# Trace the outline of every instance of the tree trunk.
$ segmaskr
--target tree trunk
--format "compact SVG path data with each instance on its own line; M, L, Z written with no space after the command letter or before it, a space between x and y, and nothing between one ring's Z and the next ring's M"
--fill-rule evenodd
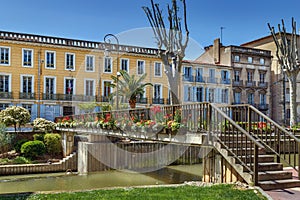
M293 73L291 73L288 77L290 89L290 125L291 127L295 125L296 125L297 121L297 111L296 96L297 78L297 74Z

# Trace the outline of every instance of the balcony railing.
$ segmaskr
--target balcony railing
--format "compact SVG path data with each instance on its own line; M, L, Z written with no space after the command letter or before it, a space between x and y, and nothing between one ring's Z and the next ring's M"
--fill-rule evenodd
M183 81L194 82L194 78L195 77L191 76L184 75L183 77Z
M195 81L197 82L204 83L205 81L203 77L201 76L195 76Z
M13 97L12 92L0 92L0 98L3 99L12 99Z
M243 81L241 80L238 81L233 79L232 82L233 86L243 86Z
M255 87L256 86L256 82L254 81L245 81L245 86L248 87Z
M258 82L258 87L267 88L268 87L268 83L266 82Z
M214 84L218 83L218 79L214 77L206 77L206 82L209 83L216 83Z
M183 77L183 81L192 82L197 82L204 83L205 81L203 77L201 76L186 76L184 75Z
M19 98L22 99L35 99L35 93L28 93L20 92L19 94Z
M231 82L231 80L229 79L221 79L221 84L230 84Z
M164 104L164 98L153 98L152 101L153 104Z

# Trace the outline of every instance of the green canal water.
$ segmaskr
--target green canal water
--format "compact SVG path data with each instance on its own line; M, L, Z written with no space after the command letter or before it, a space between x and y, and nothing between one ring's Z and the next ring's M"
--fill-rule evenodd
M116 170L93 173L86 175L66 175L65 173L43 174L8 176L0 176L0 194L15 193L47 191L61 191L84 190L112 187L122 187L146 185L158 185L182 183L186 181L201 181L203 168L201 164L194 165L169 166L154 172L144 173L138 173L126 171L118 171Z

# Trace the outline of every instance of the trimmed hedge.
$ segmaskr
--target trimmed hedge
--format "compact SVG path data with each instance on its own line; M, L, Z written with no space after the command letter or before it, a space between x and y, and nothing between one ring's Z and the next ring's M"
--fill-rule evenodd
M48 133L50 134L45 134L44 138L44 142L48 153L51 155L58 155L62 153L61 137L60 134L54 134Z
M36 157L41 156L46 152L46 148L43 142L38 140L34 141L29 141L23 144L21 148L21 152L24 157L32 159L38 158Z

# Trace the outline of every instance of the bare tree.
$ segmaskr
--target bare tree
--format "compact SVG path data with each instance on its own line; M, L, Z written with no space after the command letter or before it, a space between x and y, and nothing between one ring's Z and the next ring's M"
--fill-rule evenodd
M142 7L148 19L151 26L157 42L158 49L158 53L163 62L165 66L165 73L166 73L171 91L171 104L179 104L180 102L178 98L179 97L180 83L180 76L182 61L185 56L185 50L187 46L189 39L189 32L187 24L186 11L186 4L185 0L181 0L183 8L183 19L179 17L179 7L176 0L172 0L172 5L167 5L168 13L168 17L166 21L163 17L163 12L161 8L160 10L159 4L155 3L151 0L151 7ZM185 35L183 35L182 28L182 20L184 25Z
M279 63L281 67L281 72L285 74L289 82L290 94L291 101L290 102L290 109L291 113L290 118L290 126L296 125L297 119L297 112L296 95L297 77L299 73L300 68L298 49L296 27L296 23L292 17L292 33L290 34L286 32L284 21L282 19L282 27L278 23L278 37L275 31L273 26L272 28L268 22L268 26L270 30L277 48L276 53Z

